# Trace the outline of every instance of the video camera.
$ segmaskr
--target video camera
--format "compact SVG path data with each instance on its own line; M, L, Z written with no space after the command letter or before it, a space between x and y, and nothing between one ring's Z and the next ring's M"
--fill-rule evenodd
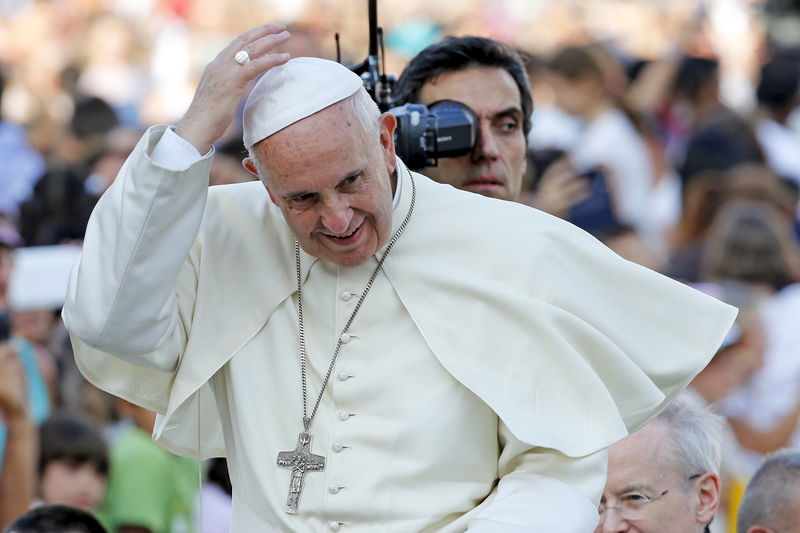
M369 26L369 50L367 58L359 64L351 67L352 71L361 76L365 88L382 112L389 112L396 116L397 122L394 139L396 153L412 171L437 165L439 158L466 155L473 149L478 135L478 120L474 112L466 104L450 100L441 100L429 106L409 103L395 107L394 96L395 77L385 72L382 28L377 25L377 0L368 0ZM339 36L337 32L336 37L338 57ZM377 51L380 40L380 57Z

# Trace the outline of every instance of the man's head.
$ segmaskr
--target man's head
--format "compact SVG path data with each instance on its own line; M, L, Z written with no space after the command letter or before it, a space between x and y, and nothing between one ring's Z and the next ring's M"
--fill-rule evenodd
M96 518L84 511L64 505L41 505L29 511L17 519L5 529L3 533L106 533L105 529Z
M39 489L41 498L45 503L68 505L86 510L97 508L101 502L105 490L108 470L108 451L107 446L100 433L88 423L79 418L69 415L57 415L45 421L40 428Z
M615 444L609 450L608 477L601 501L601 519L595 533L703 533L713 518L719 504L720 488L720 442L721 418L708 411L699 408L679 397L669 405L661 415L636 432Z
M800 533L800 460L800 450L782 450L767 457L749 483L738 511L737 533Z
M479 121L479 136L473 149L468 155L452 158L440 158L437 166L426 169L425 173L436 181L488 196L511 200L519 199L526 162L526 136L530 129L530 118L533 104L526 74L517 54L509 47L500 42L485 38L469 36L465 37L449 37L426 48L412 59L399 78L396 89L398 102L430 105L440 100L454 100L465 104L475 112Z
M393 134L396 123L394 116L380 113L362 86L360 78L342 66L332 62L313 58L298 58L268 72L257 84L248 100L245 113L245 143L251 154L243 163L247 169L259 176L274 203L280 208L287 223L307 253L343 266L354 266L364 262L386 244L391 236L395 159Z
M756 92L756 96L759 104L767 109L782 120L791 112L798 102L798 90L800 90L800 63L794 58L778 56L765 63L761 68L759 81Z

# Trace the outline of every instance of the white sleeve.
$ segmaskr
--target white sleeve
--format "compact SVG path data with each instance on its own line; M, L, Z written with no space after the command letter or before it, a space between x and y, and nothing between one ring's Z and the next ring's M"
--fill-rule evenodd
M179 276L199 229L206 202L210 164L210 152L185 170L174 171L157 164L150 155L167 126L155 126L146 133L124 165L117 178L95 207L88 225L81 256L72 271L63 313L64 323L71 333L91 348L114 355L131 363L171 371L175 367L180 353L173 334L179 321L179 301L176 293ZM171 349L155 350L171 339Z
M585 533L595 530L599 520L597 508L587 497L563 481L528 472L516 472L502 477L489 503L469 523L468 533Z
M170 170L179 171L184 171L200 160L203 157L199 152L191 143L174 132L173 128L170 127L165 130L163 135L152 151L151 158L155 163Z
M594 531L599 521L597 508L605 483L607 468L607 451L603 450L585 457L572 458L550 449L532 447L515 438L505 425L501 423L500 435L503 449L499 462L500 479L498 485L469 524L468 533L584 533Z

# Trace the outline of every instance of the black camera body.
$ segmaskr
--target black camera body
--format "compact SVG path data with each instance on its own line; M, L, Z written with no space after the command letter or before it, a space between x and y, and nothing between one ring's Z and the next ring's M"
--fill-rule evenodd
M456 157L470 153L475 143L478 131L478 120L472 109L460 102L449 100L441 100L428 107L421 104L407 104L388 110L397 118L397 126L395 132L395 151L411 170L416 170L436 165L440 157Z
M394 137L396 153L410 169L417 170L437 165L439 157L456 157L467 154L473 149L478 135L478 120L474 112L465 104L450 100L441 100L429 105L407 103L396 107L393 98L396 77L385 74L385 67L381 70L378 52L378 42L383 50L382 30L377 24L377 0L368 0L369 26L369 52L366 59L350 69L362 78L365 88L382 112L390 112L398 119Z

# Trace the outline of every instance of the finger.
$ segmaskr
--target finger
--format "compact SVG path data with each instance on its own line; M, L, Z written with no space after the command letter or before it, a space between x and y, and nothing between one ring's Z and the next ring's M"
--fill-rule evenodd
M284 31L276 34L271 34L260 38L245 45L242 49L248 52L251 60L258 58L268 53L274 48L285 41L290 37L290 33L288 31Z
M245 67L251 69L254 76L267 71L272 68L286 63L292 56L288 53L283 53L279 54L265 54L251 61L245 65Z
M267 35L280 33L285 30L285 26L281 24L270 24L268 25L263 25L252 29L242 34L236 38L227 46L225 50L233 50L234 53L246 45Z
M585 199L590 195L590 191L588 185L579 181L570 184L561 190L564 197L569 199L570 203L576 203Z

